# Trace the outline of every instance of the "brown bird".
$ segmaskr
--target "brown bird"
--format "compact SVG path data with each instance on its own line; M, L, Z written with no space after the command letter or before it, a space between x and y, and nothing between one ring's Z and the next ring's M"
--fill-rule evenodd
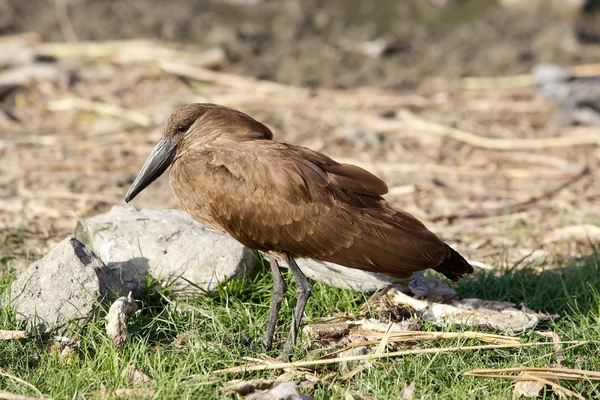
M263 344L267 350L271 347L277 318L286 290L277 259L286 261L297 283L298 297L291 328L284 350L287 354L292 349L312 286L295 262L296 257L326 261L361 270L382 273L395 278L410 278L414 272L432 268L455 282L473 270L472 266L458 253L442 241L413 216L389 203L382 196L389 190L384 182L364 169L348 164L341 164L318 152L302 147L275 141L269 128L242 112L214 104L189 104L175 111L164 125L163 136L149 156L126 195L126 202L130 201L171 166L170 183L178 205L200 223L228 234L249 248L262 251L269 256L274 283L271 309Z

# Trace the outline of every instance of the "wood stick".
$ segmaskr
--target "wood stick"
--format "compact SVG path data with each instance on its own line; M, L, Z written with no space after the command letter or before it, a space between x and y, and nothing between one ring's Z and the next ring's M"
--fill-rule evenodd
M125 109L116 105L104 103L96 101L92 101L80 98L67 98L69 99L58 100L49 102L47 106L50 111L61 111L75 109L94 112L104 115L112 116L133 122L144 127L152 126L152 121L150 117L135 111Z
M465 372L464 375L473 376L483 376L481 377L491 376L501 378L520 380L528 380L521 377L524 375L501 375L504 373L510 373L531 372L529 373L552 375L556 377L556 379L575 380L589 380L600 381L600 372L595 371L563 368L539 367L514 367L510 368L504 368L496 369L492 368L484 369L475 369ZM550 341L548 344L552 344Z
M226 60L226 54L222 48L216 47L192 52L188 52L164 45L156 41L140 39L133 40L122 40L98 42L80 42L74 43L52 42L38 44L35 48L39 54L60 58L72 57L98 59L106 59L118 64L137 63L154 63L158 60L179 60L189 65L207 67L215 67L223 64Z
M429 220L433 222L446 219L447 220L453 220L459 218L484 218L492 216L498 216L503 214L520 212L526 210L540 201L540 200L553 197L567 187L577 182L592 172L586 166L581 172L554 188L544 192L537 196L530 197L529 199L500 207L475 211L471 211L463 213L458 213L444 214L430 217Z
M490 77L465 77L460 80L460 87L464 89L478 90L479 89L508 89L530 87L535 83L531 74L524 74L522 75ZM600 64L584 64L582 65L577 65L570 68L573 77L587 77L600 75Z
M551 170L543 171L533 171L529 169L514 168L494 171L488 169L454 165L440 164L395 163L377 162L363 162L355 159L342 157L335 157L336 161L343 163L348 163L356 165L368 170L395 173L411 173L418 172L422 173L449 174L486 177L489 176L500 176L509 179L552 178L556 179L577 171Z
M422 134L431 135L450 139L467 144L473 147L495 150L513 151L571 147L587 145L600 146L600 130L589 128L585 130L589 133L573 136L538 138L518 138L510 139L485 137L455 128L449 127L439 123L415 118L408 120L387 119L375 116L348 114L348 119L361 126L381 132L403 132L415 130Z
M284 92L304 95L305 97L309 93L307 89L299 88L277 83L270 81L261 81L254 78L228 73L218 72L203 68L197 67L184 63L163 60L159 62L159 67L166 72L183 77L226 87L231 87L242 90L251 90L255 95L261 93L263 94L277 92Z

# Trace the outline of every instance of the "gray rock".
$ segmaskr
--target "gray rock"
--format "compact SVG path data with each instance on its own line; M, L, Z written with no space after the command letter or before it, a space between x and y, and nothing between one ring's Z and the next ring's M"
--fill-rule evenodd
M327 262L319 262L309 259L300 259L296 262L306 276L314 280L321 281L331 286L369 292L381 289L391 284L394 280L382 274L368 272L350 268Z
M6 298L17 315L17 319L42 330L46 330L56 324L73 319L82 319L87 317L98 308L103 301L109 301L124 294L125 290L118 275L104 265L88 248L75 238L68 237L61 242L43 258L31 264L18 278L12 285L5 295L9 294L10 298Z
M89 245L109 268L121 272L127 287L135 293L145 288L148 275L164 284L174 284L181 289L192 289L196 286L208 291L214 290L218 283L232 279L240 279L254 274L260 265L260 260L257 254L240 244L232 238L202 226L182 211L176 210L143 210L137 211L133 206L114 206L108 213L86 219L79 223L76 232L78 238Z

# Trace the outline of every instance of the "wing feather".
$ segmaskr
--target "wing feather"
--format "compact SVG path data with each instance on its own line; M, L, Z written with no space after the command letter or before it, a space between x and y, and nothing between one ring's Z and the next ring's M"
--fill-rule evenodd
M226 151L207 153L208 160L187 160L178 164L172 173L190 181L187 185L195 187L195 195L202 197L202 202L188 205L183 195L176 195L182 207L198 220L219 227L248 247L259 250L290 253L295 256L333 262L353 268L385 273L396 276L408 276L415 271L435 267L449 256L449 248L420 222L412 216L386 202L381 196L388 191L383 181L359 167L338 163L323 155L304 148L268 141L253 143L252 151L232 155Z

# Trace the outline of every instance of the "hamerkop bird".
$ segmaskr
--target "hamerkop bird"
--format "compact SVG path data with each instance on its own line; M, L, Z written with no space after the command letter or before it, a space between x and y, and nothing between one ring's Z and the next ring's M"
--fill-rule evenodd
M269 256L274 283L271 309L263 344L267 350L271 347L277 318L286 289L277 261L286 260L297 283L298 296L290 332L284 349L286 353L292 349L311 290L311 285L296 263L295 258L312 258L366 271L379 272L395 278L410 278L414 272L432 268L454 281L473 271L472 266L459 254L426 228L419 220L388 202L382 197L389 190L384 182L364 169L348 164L341 164L318 152L306 148L275 141L269 128L242 112L214 104L189 104L174 112L164 126L163 137L152 151L126 195L126 202L130 201L171 166L170 183L178 205L200 223L228 234L249 248L262 251Z

